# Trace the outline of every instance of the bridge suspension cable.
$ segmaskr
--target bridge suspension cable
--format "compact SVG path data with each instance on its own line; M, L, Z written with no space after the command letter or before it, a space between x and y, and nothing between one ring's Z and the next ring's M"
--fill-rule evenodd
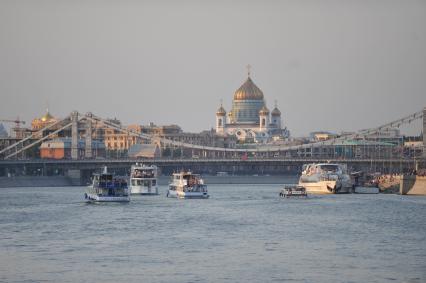
M72 123L70 123L68 124L41 138L26 146L6 156L5 159L9 159L9 158L14 156L18 154L23 151L24 151L41 142L56 134L72 125Z

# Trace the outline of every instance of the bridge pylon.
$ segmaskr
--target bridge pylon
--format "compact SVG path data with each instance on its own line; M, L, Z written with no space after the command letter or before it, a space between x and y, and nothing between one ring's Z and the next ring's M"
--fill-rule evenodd
M77 111L73 111L71 114L71 159L76 160L78 159L78 113Z
M85 158L92 158L92 120L90 119L86 119L86 123L85 124L86 128L85 135ZM93 116L91 112L90 112L86 114L86 117L91 117Z
M423 159L426 159L426 107L424 107L423 112Z

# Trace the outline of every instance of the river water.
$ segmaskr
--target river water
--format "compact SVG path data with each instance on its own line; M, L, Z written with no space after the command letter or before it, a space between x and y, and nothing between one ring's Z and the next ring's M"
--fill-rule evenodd
M414 197L394 195L334 195L312 196L307 199L280 199L278 195L281 185L212 185L208 188L211 198L206 200L179 200L165 198L166 186L160 187L161 195L150 197L134 197L129 204L86 204L83 199L84 187L36 188L1 188L0 209L0 282L288 282L426 282L426 197Z

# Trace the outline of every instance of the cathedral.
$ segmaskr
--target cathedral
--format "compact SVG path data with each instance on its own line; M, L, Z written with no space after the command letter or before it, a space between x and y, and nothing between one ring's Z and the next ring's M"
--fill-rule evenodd
M276 104L274 109L270 112L265 103L263 92L255 85L250 76L250 72L248 72L248 79L235 91L231 111L227 114L222 104L216 113L216 133L220 135L235 135L239 142L244 143L268 143L274 141L282 140L289 137L289 132L282 124L281 113Z

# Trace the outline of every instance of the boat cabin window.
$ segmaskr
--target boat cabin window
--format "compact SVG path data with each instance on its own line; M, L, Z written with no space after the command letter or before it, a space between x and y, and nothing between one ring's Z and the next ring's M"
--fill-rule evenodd
M337 165L333 165L329 164L331 165L322 165L320 166L321 170L323 170L329 172L336 172L340 169L339 168Z
M100 181L112 181L113 177L112 179L112 175L101 175L100 177Z
M188 186L191 186L199 184L199 180L198 176L194 175L184 175L184 179L188 181L187 182Z
M155 176L154 170L152 169L135 169L132 175L132 177L137 178L154 178Z
M132 185L135 186L141 186L145 183L143 182L148 182L150 181L138 180L132 179Z
M152 180L152 185L155 186L156 184L156 180Z

